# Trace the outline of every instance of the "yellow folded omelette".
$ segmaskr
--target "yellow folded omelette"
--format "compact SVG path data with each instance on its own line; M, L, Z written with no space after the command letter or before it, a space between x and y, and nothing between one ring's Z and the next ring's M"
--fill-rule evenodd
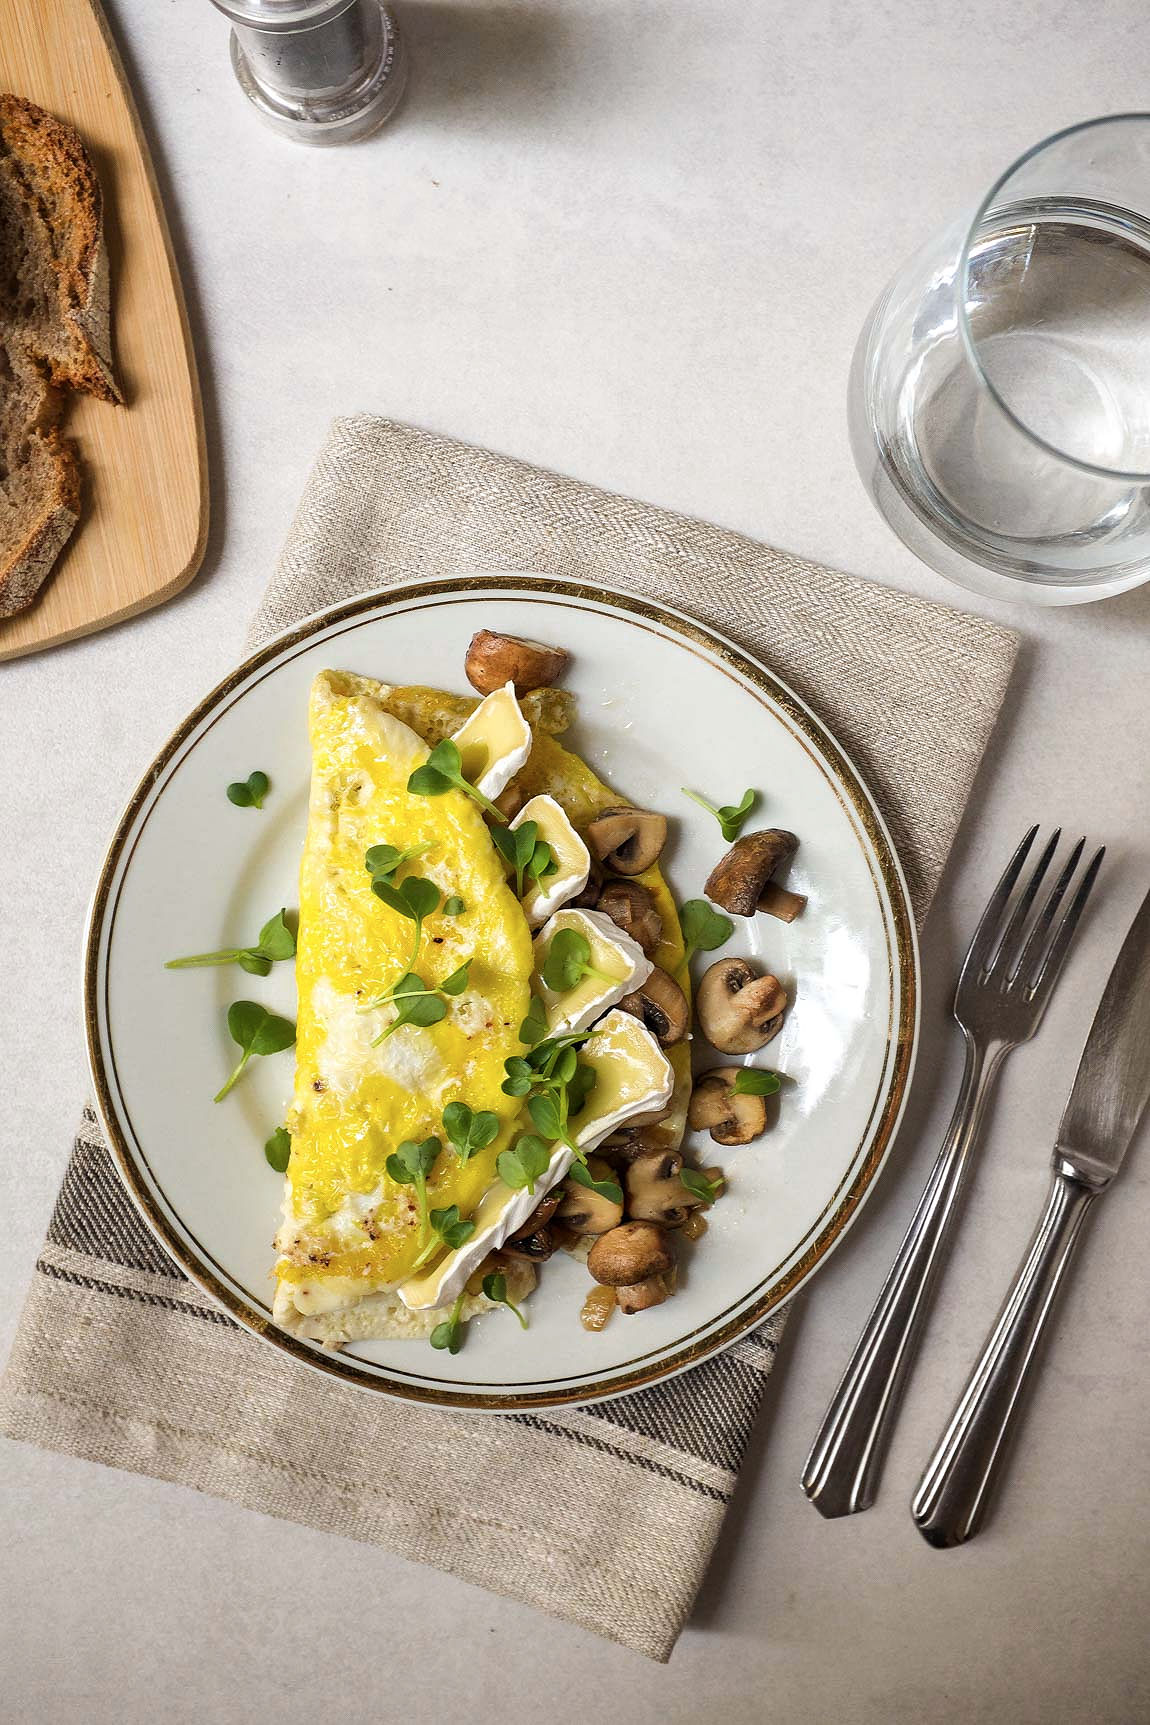
M530 1003L532 932L477 804L457 789L435 797L408 793L407 781L436 741L456 730L477 703L431 689L390 687L365 677L326 671L315 678L310 703L312 782L300 881L296 1079L288 1122L292 1145L277 1247L275 1321L330 1346L372 1336L426 1336L443 1312L407 1310L396 1291L421 1256L415 1191L387 1174L387 1159L406 1140L444 1139L428 1194L435 1209L455 1205L468 1218L497 1179L496 1158L528 1124L521 1101L502 1092L506 1059L524 1052L518 1031ZM526 797L546 791L560 802L577 828L618 798L549 733L567 724L572 698L548 689L522 702L533 733L531 754L515 780ZM397 870L396 883L412 872L435 882L441 902L426 920L413 963L414 924L374 894L364 855L382 843L419 852ZM434 986L469 961L467 984L438 1023L389 1031L396 1007L371 1004L410 969ZM462 1166L443 1132L443 1109L454 1100L497 1115L499 1135ZM641 877L657 898L666 937L655 961L674 970L682 956L677 912L657 868ZM686 1046L670 1050L676 1078L674 1113L658 1128L670 1144L681 1140L690 1079ZM512 1258L505 1264L511 1298L521 1298L535 1285L532 1265ZM463 1307L464 1319L491 1304L479 1291ZM464 901L456 915L443 908L451 898Z

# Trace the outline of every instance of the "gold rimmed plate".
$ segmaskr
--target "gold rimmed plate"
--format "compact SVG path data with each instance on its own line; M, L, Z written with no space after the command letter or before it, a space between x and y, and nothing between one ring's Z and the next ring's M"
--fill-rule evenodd
M638 596L538 576L478 573L362 596L315 616L261 648L193 710L150 767L117 827L95 891L85 961L86 1028L99 1114L129 1190L151 1228L182 1268L240 1322L300 1361L370 1390L441 1405L510 1410L584 1401L626 1392L689 1367L757 1324L815 1273L854 1216L884 1160L906 1097L917 1032L917 952L905 881L877 807L850 761L815 716L767 669L714 632ZM577 1314L589 1284L585 1268L560 1254L543 1269L525 1334L505 1312L471 1324L457 1357L411 1342L367 1342L334 1354L285 1334L271 1322L272 1269L281 1186L261 1150L292 1092L291 1055L258 1060L223 1106L211 1101L233 1059L224 1014L238 992L294 1016L292 967L279 964L265 980L222 969L166 973L165 957L245 941L280 905L294 905L308 789L307 688L323 667L466 691L462 659L479 627L531 636L568 647L579 718L566 741L629 799L673 816L665 869L679 899L696 896L724 844L714 820L680 793L686 784L721 802L758 788L762 823L794 829L802 842L787 883L810 900L793 925L763 915L738 924L724 955L748 955L784 978L795 999L782 1033L763 1058L785 1075L775 1122L766 1137L738 1150L699 1141L700 1159L724 1166L730 1184L701 1239L681 1251L679 1290L663 1305L586 1333ZM224 787L259 767L273 784L262 812L230 805Z

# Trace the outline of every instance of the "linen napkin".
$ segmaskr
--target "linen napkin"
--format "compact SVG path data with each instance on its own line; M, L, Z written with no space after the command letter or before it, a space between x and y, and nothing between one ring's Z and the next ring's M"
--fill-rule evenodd
M786 1319L782 1311L726 1351L672 1380L618 1400L569 1409L498 1416L427 1410L341 1385L306 1370L239 1328L175 1267L144 1227L122 1188L93 1113L86 1109L0 1393L0 1430L13 1437L198 1488L254 1509L378 1544L579 1624L660 1661L668 1658L708 1565ZM1007 684L1017 641L1005 628L795 559L731 532L399 424L364 416L337 420L314 469L250 637L256 643L314 611L365 590L479 568L534 571L630 587L714 624L767 663L829 722L876 792L900 851L920 921L934 890ZM579 1489L539 1491L558 1478ZM579 1506L603 1506L592 1523Z

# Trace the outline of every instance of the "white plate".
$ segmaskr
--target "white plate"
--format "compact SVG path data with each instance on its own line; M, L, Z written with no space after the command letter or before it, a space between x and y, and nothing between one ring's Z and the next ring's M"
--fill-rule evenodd
M129 1189L161 1242L192 1278L269 1343L348 1381L405 1397L464 1406L520 1408L615 1395L684 1368L731 1341L797 1290L837 1242L884 1159L907 1092L917 1029L917 952L904 879L871 797L832 738L796 697L742 651L682 616L622 593L537 576L476 575L362 597L311 619L262 649L195 708L146 774L116 830L95 894L84 970L89 1049L100 1114ZM677 898L695 897L725 844L713 819L679 793L686 784L719 801L736 801L748 785L764 793L757 821L794 830L802 841L787 884L810 896L805 913L791 926L764 915L738 925L724 955L749 953L789 982L795 997L782 1034L763 1057L787 1076L775 1126L762 1140L732 1151L701 1138L702 1161L725 1165L730 1183L699 1243L681 1253L680 1290L662 1306L587 1334L577 1316L589 1282L585 1269L560 1253L543 1270L525 1334L505 1312L474 1322L456 1358L417 1342L369 1342L332 1355L270 1324L272 1249L282 1186L261 1151L292 1092L291 1054L256 1060L224 1105L211 1100L234 1060L224 1021L230 1000L254 997L294 1017L293 967L279 964L265 981L234 968L165 972L165 958L251 940L265 919L295 898L308 786L307 689L322 667L467 691L462 662L471 633L484 626L566 645L580 717L569 741L598 773L627 796L674 817L664 863ZM223 788L258 767L269 774L272 788L263 812L231 806Z

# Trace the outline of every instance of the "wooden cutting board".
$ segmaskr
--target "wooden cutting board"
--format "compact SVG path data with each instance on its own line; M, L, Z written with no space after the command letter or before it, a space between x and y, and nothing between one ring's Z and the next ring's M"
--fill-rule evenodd
M95 0L0 0L0 89L31 99L75 126L93 156L105 196L105 227L112 271L112 325L116 372L127 401L120 407L75 394L67 397L66 430L79 446L86 486L83 516L33 607L0 623L0 660L88 633L161 602L190 582L202 559L209 515L202 410L183 298L146 142L106 20Z

